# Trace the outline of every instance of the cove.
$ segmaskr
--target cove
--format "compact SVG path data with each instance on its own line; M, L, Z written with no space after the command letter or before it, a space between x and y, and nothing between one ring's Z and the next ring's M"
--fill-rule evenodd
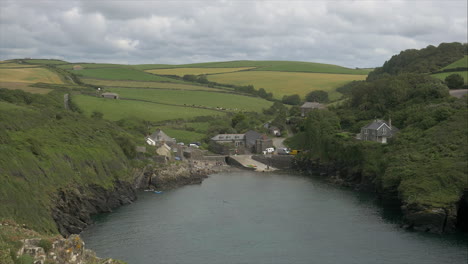
M99 215L95 223L81 234L88 248L94 250L99 256L120 259L132 264L182 264L259 263L298 264L321 263L413 263L438 263L466 264L467 257L466 239L462 237L411 232L398 228L398 214L379 205L373 196L339 188L317 179L297 175L243 171L213 174L201 184L187 186L159 194L143 192L139 194L139 200L133 204L122 207L111 213Z

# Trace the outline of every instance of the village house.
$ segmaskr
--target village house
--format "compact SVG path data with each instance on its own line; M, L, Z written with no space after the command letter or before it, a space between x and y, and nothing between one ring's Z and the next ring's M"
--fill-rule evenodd
M116 93L111 93L105 92L107 93L102 93L101 96L103 98L118 99L119 99L119 95Z
M398 130L398 129L391 124L391 120L389 120L388 124L382 120L374 120L374 121L365 126L361 128L361 132L357 135L357 139L368 141L372 141L379 142L385 144L389 138L393 137Z
M255 149L256 153L261 153L268 148L272 148L273 147L273 143L272 139L265 135L260 135L262 136L256 139Z
M304 117L311 111L315 109L324 109L326 108L325 105L322 104L317 102L306 102L300 107L301 111L301 116Z
M176 140L175 139L170 137L161 130L159 129L157 129L154 133L147 137L146 140L147 144L154 146L159 146L165 143L166 144L169 146L175 145L176 144Z

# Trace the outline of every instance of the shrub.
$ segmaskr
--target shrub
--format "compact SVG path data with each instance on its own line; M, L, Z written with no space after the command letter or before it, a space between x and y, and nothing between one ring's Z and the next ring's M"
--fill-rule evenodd
M46 253L48 253L52 248L52 242L49 240L45 239L41 239L38 244L39 247L43 248Z

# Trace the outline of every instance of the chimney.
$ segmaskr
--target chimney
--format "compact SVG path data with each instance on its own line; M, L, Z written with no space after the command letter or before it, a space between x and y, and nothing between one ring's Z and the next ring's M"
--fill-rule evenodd
M390 124L388 124L391 130L392 128L392 123L391 118L389 118L389 122L388 123Z

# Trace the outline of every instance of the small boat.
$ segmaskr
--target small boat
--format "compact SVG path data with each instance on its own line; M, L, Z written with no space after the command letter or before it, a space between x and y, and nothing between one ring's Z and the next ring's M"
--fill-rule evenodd
M147 189L143 191L147 192L153 192L156 190L152 189Z
M164 193L161 191L154 191L154 193L159 194Z

